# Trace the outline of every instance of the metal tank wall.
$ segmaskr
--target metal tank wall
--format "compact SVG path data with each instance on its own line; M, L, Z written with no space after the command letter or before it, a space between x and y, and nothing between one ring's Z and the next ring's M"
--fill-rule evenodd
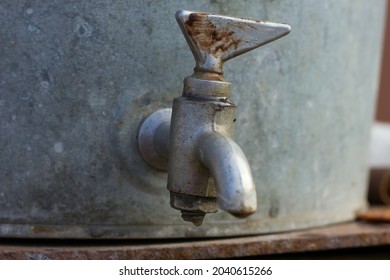
M369 129L372 119L378 79L385 1L324 1L260 0L232 1L205 0L197 1L120 1L108 0L86 1L22 1L4 0L0 5L0 236L13 237L86 238L162 238L224 236L275 232L328 224L353 219L356 211L365 207ZM225 64L225 77L233 84L232 100L237 103L236 140L247 156L252 168L258 193L258 212L247 219L240 220L222 212L206 216L204 225L197 227L182 221L179 212L170 208L165 173L153 170L142 160L137 147L137 130L143 119L157 109L171 106L172 99L181 95L183 77L191 75L194 64L193 58L175 20L175 12L180 9L195 10L233 16L288 23L293 31L286 37Z

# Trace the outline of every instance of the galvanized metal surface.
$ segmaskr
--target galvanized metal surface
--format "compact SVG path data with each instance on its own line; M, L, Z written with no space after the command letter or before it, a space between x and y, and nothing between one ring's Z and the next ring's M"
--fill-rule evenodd
M228 236L299 229L353 219L354 211L365 207L367 149L369 130L377 86L384 1L329 1L189 1L184 8L182 1L58 1L18 1L4 0L0 4L0 236L67 238L158 238ZM222 212L206 217L203 227L198 228L182 221L170 206L165 174L149 167L139 153L136 138L141 121L157 109L171 106L171 100L181 94L183 73L190 75L194 63L173 16L176 11L183 8L233 16L287 22L294 28L289 37L237 58L235 63L225 65L226 79L232 82L233 100L237 105L236 140L247 156L256 182L259 203L257 213L244 220L237 220Z
M0 259L120 259L197 259L230 258L257 256L263 257L267 256L272 259L279 257L275 254L306 252L314 252L322 250L330 250L346 248L357 248L384 245L390 245L390 224L371 224L360 222L349 223L307 230L269 235L263 235L248 237L203 240L192 240L185 242L156 241L151 243L134 242L98 243L77 243L67 242L61 244L40 242L36 243L3 239L0 243ZM337 257L337 251L333 252Z

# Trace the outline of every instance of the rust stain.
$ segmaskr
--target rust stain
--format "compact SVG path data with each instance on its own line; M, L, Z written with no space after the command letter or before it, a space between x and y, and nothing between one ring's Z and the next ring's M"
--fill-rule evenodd
M272 254L307 252L321 250L364 247L383 245L390 245L390 224L370 224L359 222L348 223L293 232L233 238L188 240L164 241L138 240L108 241L104 243L91 240L85 240L81 243L60 240L50 243L46 240L42 241L31 241L19 240L15 245L4 239L0 244L0 259L106 259L195 259L228 258L251 256L264 256Z
M195 69L195 74L194 72L193 77L197 78L198 79L208 80L217 81L225 81L225 80L221 74L223 73L215 73L202 71L202 69Z
M254 22L264 24L266 23L266 21L258 20L254 19L242 18L241 19Z
M192 13L189 18L185 23L185 27L189 35L192 39L198 46L200 49L205 50L212 55L217 56L224 52L225 52L232 48L237 49L242 40L238 39L235 39L233 35L234 35L234 31L229 30L225 29L218 29L208 18L207 14L201 13Z
M33 234L51 234L55 233L55 230L49 226L40 225L36 225L31 228Z
M244 24L241 22L230 22L232 23L228 23L231 25L242 30L243 30L248 27L252 29L257 29L257 27L253 25L249 24ZM243 20L254 21L258 23L262 23L264 22L252 20L246 19Z

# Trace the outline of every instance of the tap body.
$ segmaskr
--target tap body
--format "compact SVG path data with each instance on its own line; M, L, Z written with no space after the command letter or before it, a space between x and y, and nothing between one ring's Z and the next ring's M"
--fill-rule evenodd
M236 120L236 106L229 100L230 92L230 83L224 80L221 75L218 80L210 80L207 73L196 73L185 79L182 96L174 99L172 109L162 109L155 112L146 119L141 125L138 138L140 151L146 161L153 167L162 171L168 171L168 180L167 187L170 192L170 202L172 207L181 211L183 219L199 226L203 221L205 214L215 212L222 209L237 217L243 218L255 212L257 204L255 186L250 167L246 158L240 147L232 140L234 133L234 124ZM214 74L209 74L214 78Z
M236 106L228 98L231 83L218 81L200 80L189 76L185 81L183 96L175 99L173 103L170 137L168 179L168 189L170 193L172 207L182 211L182 218L197 224L201 223L205 214L211 212L215 212L220 208L229 212L238 217L245 217L252 213L256 210L256 198L255 187L249 165L243 153L239 147L232 139L234 132L234 125L236 118ZM194 92L194 82L201 88L198 92ZM187 88L188 83L193 85Z

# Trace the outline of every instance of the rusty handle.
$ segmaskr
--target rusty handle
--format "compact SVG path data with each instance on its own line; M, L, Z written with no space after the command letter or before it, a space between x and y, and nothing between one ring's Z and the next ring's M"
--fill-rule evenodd
M290 32L291 28L288 24L275 23L223 16L197 12L185 11L181 10L176 13L176 18L187 42L190 47L196 62L195 72L202 72L219 74L223 74L223 62L282 37L286 35Z

